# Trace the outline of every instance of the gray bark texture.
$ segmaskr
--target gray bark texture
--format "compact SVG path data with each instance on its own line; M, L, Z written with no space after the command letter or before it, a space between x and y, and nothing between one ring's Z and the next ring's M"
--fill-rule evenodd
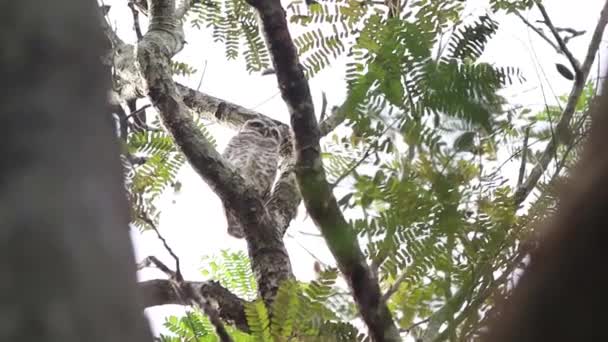
M151 341L152 337L142 312L135 275L136 269L128 232L128 210L123 186L118 147L106 101L110 87L109 70L101 64L100 56L107 52L99 22L99 14L94 0L59 0L53 1L22 0L3 2L0 34L3 47L0 53L0 131L2 135L0 175L0 341L88 342Z

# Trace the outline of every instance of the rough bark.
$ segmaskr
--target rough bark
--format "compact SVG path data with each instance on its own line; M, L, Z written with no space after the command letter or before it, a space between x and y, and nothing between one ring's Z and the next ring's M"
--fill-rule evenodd
M98 25L99 16L94 0L60 0L49 2L23 0L3 3L1 26L3 47L0 57L0 103L2 143L0 149L3 157L0 166L0 278L0 341L110 342L121 341L151 341L152 337L141 310L136 283L135 264L128 233L128 209L123 187L118 145L111 116L107 112L106 99L110 87L109 70L100 63L99 56L105 53L103 35Z
M216 307L220 317L225 321L233 325L242 331L249 332L249 328L246 319L244 308L245 302L215 281L208 282L185 282L202 296ZM142 293L145 307L150 307L162 305L173 304L189 305L191 300L197 301L197 298L183 298L175 288L170 280L160 279L141 282L139 286Z
M368 265L358 243L356 234L346 221L338 206L330 186L326 180L321 157L320 139L321 133L316 119L310 90L287 26L285 12L279 0L249 0L248 3L256 9L262 24L262 28L272 59L282 97L286 103L291 116L291 126L294 132L296 157L295 170L296 177L302 197L309 214L320 229L327 243L350 287L359 310L375 341L400 341L399 333L391 314L381 294L379 286Z
M190 112L172 79L169 61L183 47L183 33L181 24L175 15L175 0L158 0L149 2L148 10L150 21L149 29L137 46L137 58L139 68L147 87L147 93L160 115L164 124L189 162L224 203L230 203L234 212L244 227L252 269L257 281L261 298L267 303L271 303L281 283L292 277L290 261L282 239L275 228L273 220L267 212L262 201L253 189L249 188L242 177L221 156L211 145L195 125Z

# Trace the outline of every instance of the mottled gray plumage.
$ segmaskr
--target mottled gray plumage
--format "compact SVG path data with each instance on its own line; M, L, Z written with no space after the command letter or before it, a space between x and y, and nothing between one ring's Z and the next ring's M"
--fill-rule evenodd
M264 200L269 196L276 175L279 157L279 148L281 140L281 135L276 126L272 123L262 119L253 119L247 121L240 130L229 142L223 154L224 158L233 165L251 187L256 190ZM228 226L227 230L230 235L236 238L244 238L244 231L235 216L228 211L225 203L224 208Z

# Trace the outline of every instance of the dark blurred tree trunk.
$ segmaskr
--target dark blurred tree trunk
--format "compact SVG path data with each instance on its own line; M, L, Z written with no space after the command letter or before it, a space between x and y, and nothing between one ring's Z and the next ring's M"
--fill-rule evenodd
M560 202L556 215L539 228L542 237L538 248L531 253L530 263L506 304L498 307L498 315L492 322L490 332L481 341L490 342L583 341L608 341L608 332L603 321L608 302L605 280L608 257L608 151L605 146L608 129L608 83L603 81L601 96L597 97L591 107L592 123L591 132L580 161L560 195Z
M3 1L0 25L0 132L2 137L0 152L0 341L88 342L151 341L151 336L137 297L134 258L128 234L128 211L122 184L120 162L111 119L107 113L106 100L110 84L110 71L102 66L100 58L104 53L104 44L95 0Z

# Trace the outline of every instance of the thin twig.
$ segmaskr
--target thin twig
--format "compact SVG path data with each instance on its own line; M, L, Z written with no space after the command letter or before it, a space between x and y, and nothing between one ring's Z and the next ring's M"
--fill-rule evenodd
M378 146L375 144L370 144L364 153L361 159L356 162L350 166L348 170L338 177L338 179L332 184L330 184L330 189L333 190L343 180L349 175L365 161L370 155L373 148ZM387 125L387 127L380 133L380 137L387 133L396 123L400 121L399 119L395 119L391 124ZM376 144L380 139L379 137L376 141Z
M300 233L300 234L314 237L320 238L324 237L321 234L317 233L315 233L307 232L300 230L297 232Z
M522 153L522 158L520 167L519 172L517 184L517 188L519 188L523 182L524 177L525 175L527 159L528 143L529 136L530 130L530 126L527 126L525 130L524 141L523 140Z
M133 20L133 27L136 34L137 39L138 43L143 37L139 21L139 11L135 8L135 4L131 1L129 1L127 6L131 9Z
M132 112L125 117L125 120L127 120L132 117L141 113L151 106L150 104L147 104Z
M374 144L370 144L366 150L365 151L363 155L359 160L355 162L342 174L336 180L330 187L332 190L342 181L347 177L357 168L368 158L371 153L372 149L376 146Z
M148 256L141 262L137 265L137 269L140 270L146 267L154 266L167 275L172 279L176 279L176 272L172 270L161 261L157 258L154 256Z
M407 272L403 272L395 281L383 296L384 300L388 301L393 294L397 292L400 286L406 279Z
M145 214L139 214L139 218L148 224L155 232L158 238L162 243L165 248L168 252L173 258L175 262L176 267L175 274L175 279L180 282L184 280L181 273L180 264L180 260L168 244L166 240L160 233L155 223Z
M326 115L327 104L327 100L325 92L322 92L322 104L319 121L323 121Z
M312 252L302 244L294 236L289 233L287 233L287 236L293 238L294 241L308 254L314 259L318 262L324 266L326 266L328 265L324 262Z
M561 53L561 51L558 45L557 45L546 36L544 32L535 26L526 19L519 11L515 11L515 14L529 27L548 43L549 43L556 52Z
M564 39L564 43L568 43L568 41L579 36L585 35L586 31L587 30L577 30L573 28L567 27L561 27L555 26L556 31L559 32L565 32L569 34L569 36L562 38ZM545 20L536 20L536 22L540 23L545 24Z
M207 64L207 60L205 60L203 70L198 84L196 89L199 90L201 86L206 72Z
M430 317L427 318L413 324L406 328L402 329L400 329L400 332L404 332L408 333L413 329L421 325L429 322L430 318Z
M544 6L540 1L536 1L536 5L540 11L545 21L545 23L552 33L558 44L561 50L565 55L571 64L575 72L575 74L578 79L582 78L580 62L575 58L571 52L567 47L564 41L559 34L556 28L553 24Z

